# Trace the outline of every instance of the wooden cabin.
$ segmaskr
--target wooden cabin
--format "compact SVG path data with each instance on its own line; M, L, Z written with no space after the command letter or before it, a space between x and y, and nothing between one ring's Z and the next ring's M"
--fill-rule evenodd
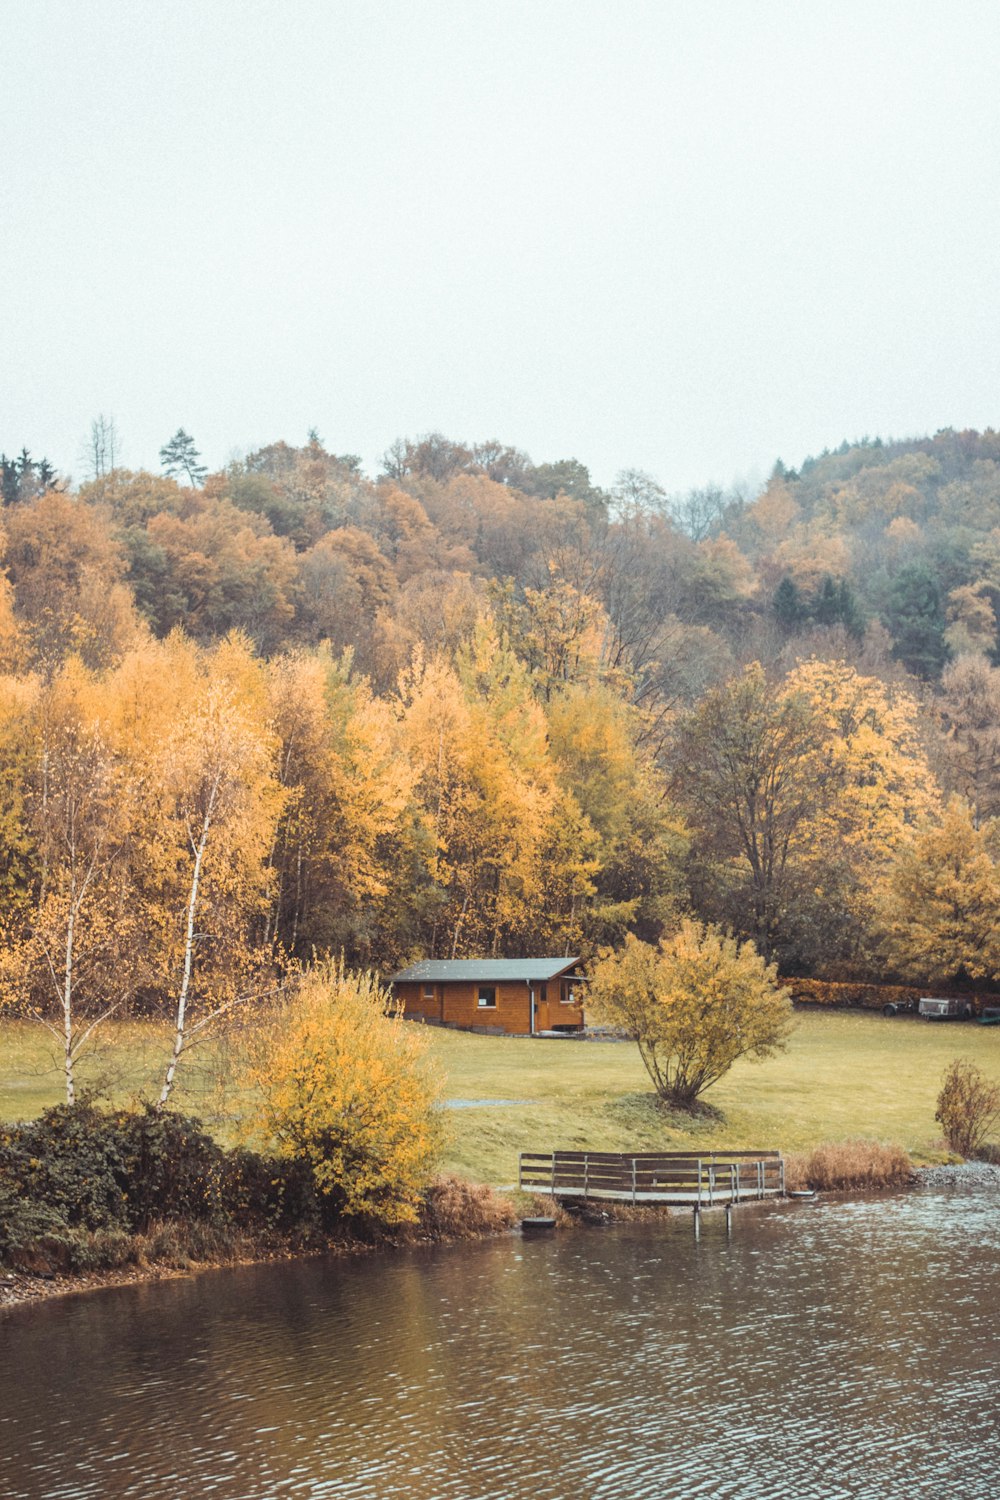
M391 982L408 1018L429 1023L496 1034L534 1035L582 1031L584 1025L579 958L575 957L511 959L424 960L396 974Z

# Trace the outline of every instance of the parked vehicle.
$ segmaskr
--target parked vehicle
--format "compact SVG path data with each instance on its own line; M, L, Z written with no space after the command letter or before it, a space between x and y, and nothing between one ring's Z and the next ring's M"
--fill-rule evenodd
M980 1017L980 1025L1000 1025L1000 1007L985 1007Z
M927 1020L967 1020L973 1018L972 1004L967 1000L959 998L947 998L925 997L918 1001L918 1013Z
M901 1014L916 1014L917 1004L915 1000L909 999L904 999L886 1003L882 1008L882 1014L887 1017L891 1017Z

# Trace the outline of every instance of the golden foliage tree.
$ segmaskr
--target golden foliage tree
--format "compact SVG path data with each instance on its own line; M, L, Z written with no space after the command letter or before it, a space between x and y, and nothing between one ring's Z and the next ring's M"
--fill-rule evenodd
M104 667L120 658L143 631L130 590L123 581L125 565L122 548L112 534L109 515L105 508L86 504L59 490L51 490L32 502L11 508L7 516L8 544L6 561L14 588L16 616L33 659L50 671L70 653L78 654L89 667Z
M1000 973L1000 876L996 856L998 828L994 823L977 829L967 802L952 796L938 819L926 822L898 850L881 888L879 910L887 956L898 973L924 981L951 981L993 979Z
M741 1056L762 1060L783 1047L790 1026L791 1002L787 992L778 985L776 967L765 963L751 942L741 943L715 926L685 920L677 932L654 946L629 936L621 950L605 950L592 970L587 1004L590 1015L619 1029L635 1041L659 1097L679 1108L691 1110L704 1090L721 1078Z
M161 928L165 971L173 998L174 1040L160 1096L161 1106L169 1099L178 1062L193 1040L212 1020L259 988L268 957L258 944L270 883L266 863L283 797L274 772L274 741L269 729L263 673L243 640L230 637L205 662L195 694L164 743L161 764L162 801L160 830L164 845ZM192 1024L192 1004L201 1012Z
M376 947L386 903L394 887L406 886L399 846L406 836L415 771L398 746L396 718L391 705L374 697L365 679L352 674L349 658L335 662L327 648L292 653L271 662L267 673L271 723L278 737L278 774L285 797L271 857L274 879L270 933L290 952L346 947L355 952ZM392 934L384 932L375 958L392 957Z
M545 872L543 856L555 799L545 755L544 719L523 678L501 682L506 665L493 661L493 684L477 683L475 662L467 664L464 683L455 670L440 658L425 662L418 657L402 682L401 734L404 751L416 771L415 794L429 839L428 872L437 896L429 947L453 957L469 953L496 953L525 944L541 905Z
M682 876L688 841L679 813L667 797L648 750L639 742L644 717L607 685L567 685L546 707L550 750L562 790L579 807L581 828L578 847L589 856L593 891L581 911L583 930L593 943L619 942L629 928L654 936L676 918L682 902Z
M907 829L934 809L939 795L917 731L917 705L910 695L861 674L845 662L814 659L799 665L782 680L772 682L758 662L708 694L680 723L674 746L673 784L694 829L696 853L705 871L701 899L751 934L765 956L792 950L812 933L820 946L834 938L817 931L816 914L838 909L857 924L864 924L882 859L901 845ZM739 909L749 903L750 920Z
M37 760L37 721L35 711L40 685L35 676L18 677L0 675L0 924L10 935L15 915L29 903L36 885L38 868L37 840L31 817L31 779Z
M23 788L8 809L22 859L30 846L34 855L31 885L14 906L4 956L4 985L23 1011L41 1021L59 1041L67 1103L75 1102L75 1065L98 1027L132 998L142 965L137 940L140 926L132 885L136 809L143 790L137 770L109 733L101 680L73 657L39 689L30 704L29 739L22 761Z
M268 860L284 795L275 771L276 750L263 667L243 637L231 636L208 652L176 632L163 642L150 642L127 657L106 684L106 701L111 730L145 789L134 828L133 908L142 912L146 991L152 1003L172 1016L173 1043L165 1072L160 1104L168 1100L180 1058L219 1016L249 999L270 982L270 956L263 941L270 882Z
M306 974L295 996L258 1040L249 1080L260 1096L260 1126L284 1156L307 1164L318 1190L335 1214L389 1226L413 1221L440 1148L441 1126L437 1108L440 1086L428 1062L426 1036L404 1022L388 991L369 973L355 974L329 963Z

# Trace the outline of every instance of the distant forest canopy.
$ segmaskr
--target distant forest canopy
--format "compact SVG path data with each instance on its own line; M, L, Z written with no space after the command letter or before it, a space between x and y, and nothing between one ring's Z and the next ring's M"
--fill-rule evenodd
M996 602L1000 593L1000 433L945 430L930 438L888 443L867 439L806 460L797 472L779 463L757 496L710 487L670 497L649 474L626 470L609 492L592 484L587 466L574 458L535 466L522 451L495 441L466 445L437 434L391 444L377 481L363 476L357 456L329 454L314 432L303 448L274 443L194 485L185 482L184 444L197 461L193 440L181 431L180 459L168 443L161 452L174 478L116 468L113 427L102 419L87 460L96 477L79 487L65 544L84 542L75 571L128 587L139 613L159 638L179 624L201 642L243 629L263 654L321 639L354 651L356 665L384 687L396 679L403 637L420 639L419 597L444 579L480 600L503 586L518 604L526 591L569 585L605 608L631 668L645 678L665 626L682 659L655 663L681 694L744 660L772 660L808 641L827 650L832 630L874 665L880 656L923 681L937 681L947 661L972 649L996 658ZM31 625L27 572L32 530L60 514L56 495L69 493L51 463L22 452L2 461L2 495L8 511L7 572L15 587L15 611Z
M670 497L649 474L627 470L604 492L577 458L541 464L502 442L460 443L438 434L393 443L375 480L312 434L301 448L278 441L210 475L183 429L163 446L163 474L120 468L114 424L94 423L89 480L73 492L46 460L4 457L0 613L5 748L0 795L0 890L23 1004L39 1006L75 884L60 818L82 818L86 786L117 787L116 860L97 855L87 900L109 902L84 985L129 972L130 1003L155 1004L177 966L185 829L204 800L208 762L223 788L204 852L218 935L205 944L200 981L206 994L269 955L333 951L386 969L418 955L593 951L633 932L654 939L690 912L751 937L788 972L988 983L1000 976L1000 667L1000 434L970 431L892 443L865 440L774 471L758 495L708 488ZM128 966L114 957L109 911L139 908L160 913L142 929L158 936L144 968L134 943ZM253 836L226 829L227 810L253 805ZM141 784L166 800L154 819L142 812Z

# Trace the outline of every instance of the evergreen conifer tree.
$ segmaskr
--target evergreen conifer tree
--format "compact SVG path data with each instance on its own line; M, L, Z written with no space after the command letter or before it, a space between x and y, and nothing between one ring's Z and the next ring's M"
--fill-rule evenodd
M191 486L199 488L207 473L207 469L200 461L201 456L195 445L195 440L180 427L172 438L160 450L160 460L165 472L169 477L178 478L185 477Z

